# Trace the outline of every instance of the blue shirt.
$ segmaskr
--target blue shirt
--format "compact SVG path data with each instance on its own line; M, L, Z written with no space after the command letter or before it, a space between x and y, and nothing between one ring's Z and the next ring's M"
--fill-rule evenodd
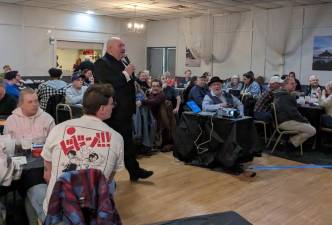
M259 84L255 81L254 81L248 86L245 85L242 91L244 95L245 94L249 94L253 96L254 98L258 98L261 93L261 89Z
M17 99L19 98L20 94L20 90L16 84L11 84L7 83L5 89L7 94L16 98Z
M202 103L205 95L208 93L208 89L204 87L202 87L195 85L191 90L188 97L188 100L193 100L194 102L201 107L202 107Z
M83 98L84 94L86 91L88 87L86 86L82 86L80 90L75 89L73 86L69 86L66 90L66 103L70 105L82 104L83 102Z

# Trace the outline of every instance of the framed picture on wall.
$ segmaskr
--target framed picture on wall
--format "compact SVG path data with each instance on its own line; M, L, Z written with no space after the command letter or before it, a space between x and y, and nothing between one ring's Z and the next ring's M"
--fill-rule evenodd
M195 56L194 55L190 49L186 47L186 57L185 66L188 67L200 67L201 65L201 59Z
M313 50L313 57L312 70L328 71L332 71L332 36L316 36L314 37Z

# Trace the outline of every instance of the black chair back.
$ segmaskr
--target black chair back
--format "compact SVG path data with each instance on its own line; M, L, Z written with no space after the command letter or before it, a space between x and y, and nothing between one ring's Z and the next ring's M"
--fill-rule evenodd
M240 98L241 92L240 90L235 90L231 89L230 88L229 93L238 98Z
M64 95L57 94L52 96L48 99L46 110L46 112L50 114L54 119L55 121L56 119L56 107L59 103L63 103L65 102L65 98Z
M56 107L56 124L58 124L71 119L73 118L72 110L70 106L69 105L60 103Z
M255 104L256 104L256 100L250 95L245 95L244 97L243 95L242 102L244 106L244 114L245 116L249 116L253 117Z

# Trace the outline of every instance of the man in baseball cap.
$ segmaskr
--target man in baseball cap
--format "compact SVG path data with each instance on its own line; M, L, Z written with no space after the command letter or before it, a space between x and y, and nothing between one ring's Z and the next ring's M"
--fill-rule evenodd
M70 105L75 105L82 104L84 94L86 91L88 87L87 86L83 86L83 82L85 78L84 75L80 74L79 72L75 72L72 76L72 83L66 90L66 103Z
M274 98L273 92L280 88L281 84L283 81L280 77L279 75L275 75L270 78L269 85L269 90L265 92L260 96L255 105L254 110L254 117L255 119L267 122L271 122L273 118L272 119L271 108L271 103L273 102Z

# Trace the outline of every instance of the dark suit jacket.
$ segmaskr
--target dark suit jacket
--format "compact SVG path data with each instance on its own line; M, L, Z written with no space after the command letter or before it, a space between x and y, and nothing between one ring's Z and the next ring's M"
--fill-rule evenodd
M305 95L307 96L311 94L311 86L309 85L307 89L305 91ZM319 85L319 88L322 90L320 91L325 90L325 87Z
M101 83L111 83L115 90L115 95L114 100L116 103L116 107L113 109L112 118L104 122L113 127L114 126L119 126L132 123L132 116L136 109L136 105L134 79L127 82L125 77L122 72L126 69L122 62L117 60L112 56L106 53L106 54L103 58L96 61L95 63L94 74L96 82ZM108 63L103 59L107 59L109 63Z

